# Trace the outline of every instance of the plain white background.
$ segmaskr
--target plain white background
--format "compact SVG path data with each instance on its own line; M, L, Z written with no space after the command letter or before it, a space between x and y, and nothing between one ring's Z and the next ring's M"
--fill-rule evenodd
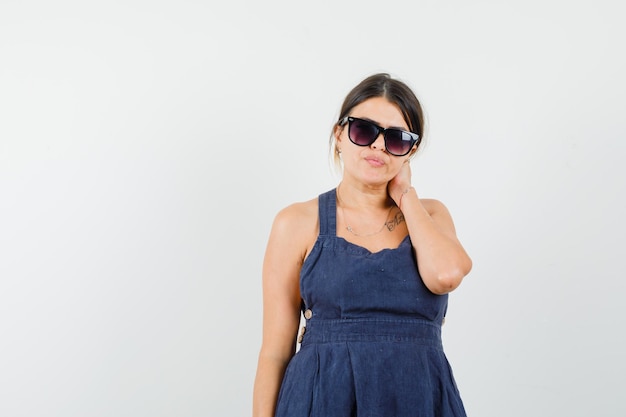
M383 70L409 83L423 101L429 124L426 146L412 164L416 189L421 196L442 199L454 216L459 236L474 260L474 270L451 298L443 341L470 416L624 416L626 411L622 395L626 386L624 280L626 95L624 45L626 34L617 1L274 1L2 1L0 8L0 410L1 416L250 416L252 386L261 338L261 263L274 214L292 202L310 199L338 184L328 159L328 137L344 95L365 76Z

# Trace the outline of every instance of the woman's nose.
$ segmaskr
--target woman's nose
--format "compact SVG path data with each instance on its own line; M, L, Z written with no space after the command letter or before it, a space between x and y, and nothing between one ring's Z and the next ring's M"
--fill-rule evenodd
M379 133L376 139L370 146L373 150L374 149L386 150L384 140L384 132L380 132L382 133Z

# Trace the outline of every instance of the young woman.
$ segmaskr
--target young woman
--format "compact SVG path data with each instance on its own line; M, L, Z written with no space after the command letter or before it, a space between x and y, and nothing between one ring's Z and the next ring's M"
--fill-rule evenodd
M420 145L424 130L423 113L418 99L406 84L385 74L376 74L365 79L347 95L331 137L331 147L336 160L343 168L342 180L337 187L309 201L290 205L276 215L268 243L263 268L263 337L254 389L253 417L440 417L465 416L464 408L441 343L441 328L447 307L448 293L456 288L471 269L471 261L457 238L452 219L444 204L436 200L421 198L411 183L410 160ZM307 321L297 341L301 344L297 354L295 348L301 313Z

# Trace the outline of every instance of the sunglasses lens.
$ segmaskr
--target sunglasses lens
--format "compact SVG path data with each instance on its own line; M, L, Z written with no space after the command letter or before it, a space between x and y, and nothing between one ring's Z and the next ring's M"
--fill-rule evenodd
M401 156L406 155L410 151L413 146L415 142L413 138L407 133L400 130L390 129L385 132L385 141L388 152L392 154L397 156Z
M378 128L373 124L366 121L362 120L355 119L350 122L349 131L349 138L357 145L363 146L367 146L374 142L379 133Z

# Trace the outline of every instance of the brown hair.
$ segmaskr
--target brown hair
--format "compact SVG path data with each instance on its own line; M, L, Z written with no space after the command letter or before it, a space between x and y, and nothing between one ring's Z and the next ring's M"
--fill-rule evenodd
M330 138L330 150L333 155L335 166L340 166L340 160L334 134L340 120L349 115L353 108L365 101L371 98L382 97L398 107L402 113L404 119L408 126L410 131L417 134L423 139L424 131L424 117L422 108L420 103L413 91L402 81L392 78L388 73L379 73L367 77L351 90L345 98L340 111L338 120L333 127L333 131Z

